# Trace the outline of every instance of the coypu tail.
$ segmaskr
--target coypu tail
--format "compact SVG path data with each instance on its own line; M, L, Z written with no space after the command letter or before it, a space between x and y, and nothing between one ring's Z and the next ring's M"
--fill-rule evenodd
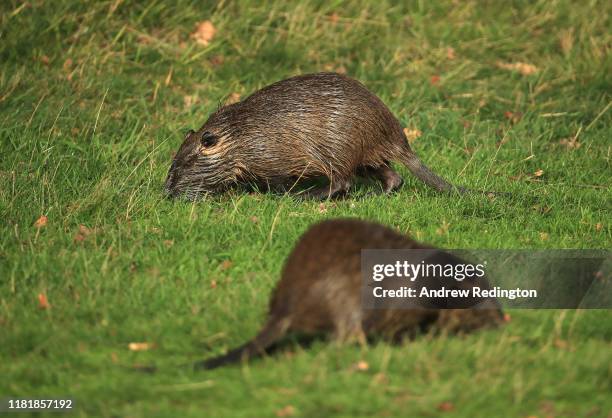
M414 154L410 148L405 148L400 155L400 160L410 171L410 172L427 185L441 192L448 192L446 193L456 192L460 194L475 193L498 196L511 197L512 195L506 192L484 191L471 189L461 186L455 186L445 180L433 172Z
M449 192L456 191L462 194L468 192L469 190L463 187L458 187L454 186L433 172L407 147L400 155L400 160L410 171L410 172L427 185L441 192Z
M264 354L267 348L284 336L290 324L289 318L277 319L279 318L270 318L264 327L255 338L243 345L234 349L223 355L195 363L194 370L207 370L216 368L228 364L234 363Z

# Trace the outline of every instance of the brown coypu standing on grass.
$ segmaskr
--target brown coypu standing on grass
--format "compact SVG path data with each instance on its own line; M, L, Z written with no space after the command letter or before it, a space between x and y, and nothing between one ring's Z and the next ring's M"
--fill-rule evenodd
M363 307L363 291L371 286L362 286L361 263L361 249L422 249L434 253L426 259L428 263L454 265L465 262L452 255L415 242L409 238L381 225L357 220L345 219L324 221L310 228L300 239L286 261L281 278L270 300L268 318L262 330L250 341L224 355L197 363L195 369L210 369L262 354L289 332L304 335L330 333L337 342L364 341L366 336L379 336L396 342L419 331L431 329L454 333L462 333L502 323L504 316L496 300L489 298L448 299L434 300L421 297L409 310L403 305L387 305L373 309ZM467 289L475 286L490 289L486 278L458 281L452 277L438 283L429 281L426 287L440 288L440 284L448 288ZM387 289L397 289L397 277L376 282ZM434 280L420 277L415 281L400 281L404 285L419 289L419 280ZM417 264L419 259L410 259Z
M288 191L301 179L327 178L329 184L307 191L303 196L322 199L348 192L355 176L376 179L382 183L382 190L387 193L397 190L404 181L391 166L391 161L400 161L418 178L436 190L466 192L465 188L455 187L428 169L412 151L399 122L383 102L358 81L336 73L316 73L289 78L262 88L240 102L222 107L212 114L207 121L197 132L190 130L174 158L165 183L166 193L172 197L182 196L193 200L206 192L220 192L234 185L253 184L259 187Z

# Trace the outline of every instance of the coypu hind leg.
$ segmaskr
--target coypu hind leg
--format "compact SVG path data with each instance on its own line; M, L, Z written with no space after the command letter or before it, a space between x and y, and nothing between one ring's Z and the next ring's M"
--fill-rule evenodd
M352 184L352 181L347 179L331 179L329 184L313 188L313 189L300 193L301 197L310 199L319 200L323 200L335 198L347 193L350 188Z
M394 170L390 166L387 161L387 164L377 167L363 167L358 170L359 175L366 178L374 178L382 183L383 193L388 194L397 190L403 185L403 178Z

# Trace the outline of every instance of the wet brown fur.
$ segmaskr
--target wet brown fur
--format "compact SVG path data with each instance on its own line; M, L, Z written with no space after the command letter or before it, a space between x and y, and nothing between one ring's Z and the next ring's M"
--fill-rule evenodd
M281 278L271 297L267 322L258 335L246 344L231 351L225 355L198 363L195 368L213 368L259 355L288 333L311 334L329 333L338 342L365 341L366 336L378 336L395 341L429 328L454 333L462 333L499 324L503 321L503 314L495 300L485 300L478 308L458 309L437 309L425 308L403 309L364 309L362 303L361 249L432 249L379 224L350 219L325 221L310 228L300 239L286 261ZM439 260L453 262L452 256L440 251ZM465 281L457 283L457 287L474 286ZM486 279L477 284L481 287L489 287Z
M182 196L193 199L207 192L219 192L237 184L255 184L261 187L290 191L302 179L327 178L329 184L307 192L306 197L325 198L347 192L356 175L381 181L384 193L393 192L402 185L402 178L391 166L391 161L401 161L415 175L428 185L440 191L466 191L462 188L456 188L429 170L416 156L410 148L399 122L383 102L358 81L337 73L316 73L289 78L263 88L240 102L222 107L210 116L207 122L196 132L190 131L175 157L166 179L166 192L171 196Z

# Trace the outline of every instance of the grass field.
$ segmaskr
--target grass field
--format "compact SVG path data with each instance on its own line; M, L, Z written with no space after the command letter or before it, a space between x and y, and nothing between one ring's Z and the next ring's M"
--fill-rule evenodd
M198 374L181 365L217 354L252 337L262 324L271 290L292 244L310 224L326 217L349 216L379 221L434 245L451 248L611 248L612 172L611 3L603 1L449 2L330 1L201 3L193 1L2 1L0 6L0 397L70 397L76 399L76 416L212 416L252 417L279 416L611 417L612 318L609 311L514 311L507 327L462 338L424 336L401 346L339 347L320 341L306 349L293 344L279 354L246 364ZM162 186L172 157L188 128L198 128L218 105L290 75L325 70L343 71L361 81L384 100L415 138L413 148L430 167L457 185L512 192L514 198L448 197L426 188L400 167L407 182L398 194L366 196L369 186L356 186L353 198L330 202L299 202L287 196L230 193L195 203L163 199ZM217 30L207 46L190 37L197 23L209 19ZM134 369L151 364L160 369L152 375ZM129 350L134 342L147 343L149 350Z

